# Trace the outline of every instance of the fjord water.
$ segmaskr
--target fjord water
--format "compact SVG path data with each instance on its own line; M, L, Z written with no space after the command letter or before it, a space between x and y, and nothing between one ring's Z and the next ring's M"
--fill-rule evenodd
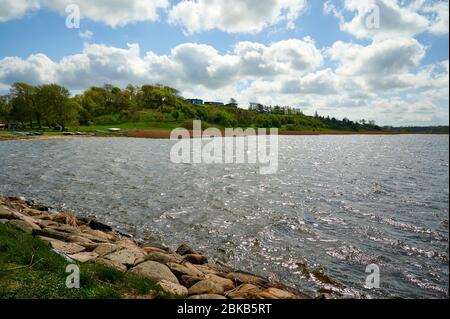
M181 243L187 243L232 266L278 280L308 292L332 288L349 297L367 296L389 298L401 297L438 298L448 297L449 253L449 136L404 135L399 136L280 136L279 169L276 175L260 175L257 165L228 165L174 164L170 162L170 149L174 142L166 140L124 139L119 138L15 141L0 142L0 194L26 197L47 205L85 215L95 215L101 220L145 242L159 241L174 248ZM366 267L371 263L380 267L380 289L365 289Z

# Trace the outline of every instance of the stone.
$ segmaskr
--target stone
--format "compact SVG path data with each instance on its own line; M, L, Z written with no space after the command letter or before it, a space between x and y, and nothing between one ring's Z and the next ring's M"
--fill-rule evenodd
M147 261L138 265L131 269L131 272L142 276L150 279L157 282L164 280L177 284L180 284L177 278L171 271L167 266L157 262L151 261Z
M231 299L259 299L259 294L262 290L256 286L252 284L244 284L226 293L226 296Z
M195 265L195 267L203 273L206 274L218 274L219 272L214 269L211 268L207 265Z
M107 225L96 220L95 219L91 219L88 224L90 228L94 230L105 231L109 232L113 230L111 226Z
M256 285L267 285L269 282L265 279L261 277L254 275L246 273L240 272L232 272L227 275L227 278L235 282L242 283L246 283Z
M196 276L182 275L180 279L180 283L184 286L188 288L189 288L198 282L203 280L206 279L202 276Z
M59 225L58 223L51 220L43 220L38 218L34 218L35 221L40 227L45 228L50 227L55 227Z
M187 254L183 256L183 259L193 264L197 264L200 265L208 263L208 259L204 256L199 254Z
M28 234L32 234L34 229L41 229L37 225L33 223L34 225L33 227L33 225L22 220L16 219L14 220L9 220L8 224Z
M215 294L203 294L199 295L193 295L187 298L190 299L199 299L208 300L223 299L227 299L226 297L221 295Z
M99 255L93 252L80 252L80 253L68 255L71 259L73 259L82 263L85 263L89 261L95 260L98 256Z
M149 260L154 261L165 264L169 263L178 263L182 261L182 258L177 255L172 255L170 254L155 251L148 253L144 258L145 260Z
M188 245L184 244L181 244L176 251L176 253L178 253L180 255L192 254L195 253Z
M0 205L0 219L6 219L10 220L11 219L15 219L15 216L6 206Z
M198 282L189 288L188 291L189 295L214 294L221 294L225 293L223 287L209 280L203 280Z
M7 219L0 219L0 224L5 224L9 222L9 220Z
M140 249L137 244L133 241L129 239L122 239L114 243L117 244L119 246L127 248L136 249Z
M186 263L181 264L173 263L167 263L167 265L178 278L182 278L180 277L184 275L195 276L203 276L203 273L196 268L191 264L186 262Z
M188 290L186 287L166 280L162 280L158 282L156 286L158 287L166 293L180 297L184 298L188 296Z
M206 279L218 284L223 287L224 291L226 291L231 290L235 288L235 285L233 281L229 279L225 278L212 274L207 274L206 277Z
M86 248L82 246L75 243L68 243L58 240L55 239L38 236L39 239L49 242L51 244L52 248L61 252L68 255L72 254L76 254L82 252L86 250Z
M142 248L145 253L148 254L152 252L156 252L163 253L167 254L167 251L160 248L148 246Z
M132 249L123 249L106 255L104 258L110 260L126 265L127 267L131 267L135 265L136 265L139 260L143 259L144 255L144 253L138 250Z
M70 235L67 233L58 231L51 228L44 228L42 229L37 229L33 230L33 234L36 236L40 236L57 239L63 241L67 241Z
M276 288L271 287L266 289L259 294L260 298L265 299L297 299L296 295L290 292Z
M93 251L99 255L101 257L117 251L121 249L123 249L122 248L114 244L106 243L101 243L100 245L99 243Z
M117 269L117 270L122 272L126 272L128 268L124 265L120 263L110 260L103 258L96 258L94 262L98 264L99 264L111 267Z
M117 239L114 235L103 232L98 230L94 230L89 228L86 228L82 230L82 235L94 241L101 242L110 242L117 241Z

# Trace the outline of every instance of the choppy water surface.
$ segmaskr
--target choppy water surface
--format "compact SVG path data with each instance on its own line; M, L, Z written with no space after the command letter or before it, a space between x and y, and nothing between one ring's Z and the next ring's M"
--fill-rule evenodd
M31 198L47 205L87 215L95 215L106 222L145 241L160 241L175 248L179 243L189 243L216 258L240 269L258 273L311 292L328 287L329 280L318 273L331 277L347 296L396 297L448 297L449 249L449 136L412 136L302 136L280 137L280 166L277 175L261 176L257 165L194 165L169 163L169 152L173 142L165 140L123 139L82 139L31 141L9 141L0 143L0 194ZM375 263L381 269L381 289L365 290L366 266Z

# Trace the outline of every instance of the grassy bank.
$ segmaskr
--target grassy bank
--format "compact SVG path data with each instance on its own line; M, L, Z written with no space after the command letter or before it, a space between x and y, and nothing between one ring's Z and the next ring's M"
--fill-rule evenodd
M144 298L171 297L162 293L151 280L128 273L123 273L113 268L93 263L79 264L80 270L80 289L68 289L65 284L66 278L69 274L64 271L69 262L52 250L50 244L16 229L12 226L0 223L0 298L37 299L94 298L107 299L130 298Z

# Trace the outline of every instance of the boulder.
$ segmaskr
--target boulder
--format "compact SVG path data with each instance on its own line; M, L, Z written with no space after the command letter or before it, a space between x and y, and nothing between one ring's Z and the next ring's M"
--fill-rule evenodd
M182 278L180 277L184 275L194 276L198 276L202 277L203 273L196 268L191 264L187 262L182 264L174 263L167 263L167 265L178 278Z
M8 220L12 219L16 219L14 215L6 206L0 205L0 219L8 219Z
M195 265L195 267L203 273L206 274L218 274L219 272L212 268L208 265Z
M198 282L189 288L188 291L189 295L213 294L219 294L219 295L224 293L224 291L223 287L209 280L203 280Z
M82 246L75 243L68 243L58 240L55 239L38 236L39 239L49 242L53 248L54 249L68 255L75 254L82 252L86 250L85 247Z
M178 253L180 255L192 254L196 252L195 251L191 249L188 245L184 244L181 244L176 251L176 253Z
M160 248L149 246L147 246L142 248L145 253L148 254L152 252L156 252L163 253L167 254L167 251Z
M202 265L208 263L208 259L204 256L199 254L187 254L183 256L183 259L193 264L195 264Z
M206 279L211 281L223 287L224 291L226 291L231 290L235 288L235 285L233 281L229 279L225 278L212 274L207 274L206 277Z
M297 299L296 295L290 292L276 288L270 287L259 293L259 297L263 299Z
M84 236L90 239L95 242L112 242L117 241L117 239L114 235L97 230L94 230L89 228L85 228L83 229L82 230L82 236Z
M94 262L98 264L99 264L111 267L117 269L118 271L125 272L127 271L127 267L124 265L114 261L103 258L96 258Z
M98 256L96 253L92 252L80 252L80 253L68 255L71 259L78 261L82 263L85 263L89 261L95 260Z
M106 232L104 231L109 232L113 230L111 226L105 224L98 221L94 219L91 219L88 224L91 229L96 230L97 230L101 231Z
M254 275L246 273L240 272L231 272L233 273L229 273L226 277L234 282L241 283L251 284L256 285L268 285L269 283L267 280L261 277Z
M202 276L196 276L182 275L180 279L180 283L184 286L188 288L189 288L198 282L203 280L206 279Z
M13 220L9 220L8 224L28 234L32 234L34 229L40 229L40 227L33 223L32 224L24 221L24 220L15 219Z
M165 264L169 263L178 263L182 261L182 258L177 255L175 255L154 251L149 253L144 257L145 260L149 260L154 261Z
M171 271L167 266L157 262L151 261L147 261L142 263L131 269L131 272L142 276L150 279L156 282L158 282L162 280L166 280L176 284L180 284L177 278Z
M188 296L188 290L186 287L166 280L162 280L158 282L156 286L158 287L166 293L180 297L184 298Z
M143 260L144 254L144 253L138 250L134 249L124 249L105 255L104 258L128 266L126 267L131 267L137 264L139 260L140 261Z
M51 228L45 228L41 229L37 229L33 230L33 234L36 236L41 236L45 237L52 238L63 241L68 241L70 234L68 233L58 231Z
M101 243L100 245L99 243L93 251L99 255L101 257L117 251L123 248L114 244L106 243Z
M244 284L226 293L226 296L231 299L260 299L259 294L261 293L261 289L258 287L252 284Z
M226 297L221 295L215 294L204 294L200 295L193 295L187 298L190 299L199 299L208 300L223 299L227 299Z

